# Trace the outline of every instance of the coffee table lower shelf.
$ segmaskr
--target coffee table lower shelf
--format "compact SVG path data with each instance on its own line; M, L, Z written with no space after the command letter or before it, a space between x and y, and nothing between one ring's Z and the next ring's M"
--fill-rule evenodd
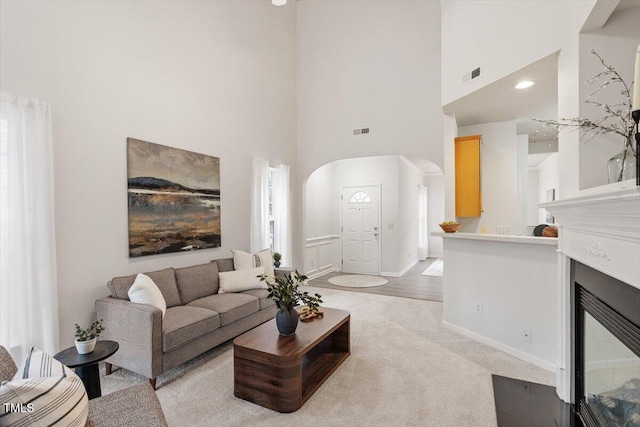
M348 314L322 336L307 345L301 345L297 354L288 355L268 353L234 343L234 396L276 411L285 413L297 411L306 401L342 363L350 354L350 319ZM272 339L280 340L282 347L287 347L288 341L296 341L296 337L276 337ZM301 336L305 332L300 330Z

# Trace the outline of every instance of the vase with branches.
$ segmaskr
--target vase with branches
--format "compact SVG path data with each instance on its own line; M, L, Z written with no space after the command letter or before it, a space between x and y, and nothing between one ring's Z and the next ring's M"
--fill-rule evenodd
M602 66L603 70L593 76L586 81L587 85L597 85L596 89L588 96L584 103L592 105L602 110L604 114L598 119L594 119L582 117L553 119L532 119L542 123L546 127L552 127L560 130L567 129L582 130L580 138L582 143L587 143L600 135L609 134L619 135L624 142L623 151L609 160L609 182L616 182L635 177L635 160L638 154L637 149L633 144L633 138L635 123L632 117L632 108L631 101L634 82L627 84L615 68L607 63L594 49L590 53L597 57ZM621 97L619 103L609 104L596 99L603 89L616 86Z

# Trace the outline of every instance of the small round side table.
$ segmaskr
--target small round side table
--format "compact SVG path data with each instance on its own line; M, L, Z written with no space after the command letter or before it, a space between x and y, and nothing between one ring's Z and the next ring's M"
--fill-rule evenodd
M101 388L98 363L114 354L119 348L118 342L107 340L97 340L95 348L93 352L86 354L79 354L74 346L61 351L54 356L54 358L69 368L75 368L76 374L80 377L84 384L87 392L88 398L91 399L101 396Z

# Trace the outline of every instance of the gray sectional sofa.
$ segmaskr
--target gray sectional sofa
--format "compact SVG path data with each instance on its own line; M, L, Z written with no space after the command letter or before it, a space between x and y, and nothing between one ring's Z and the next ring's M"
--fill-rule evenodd
M257 289L236 293L219 293L218 273L233 270L233 259L229 258L185 268L170 268L146 273L156 284L164 296L167 308L164 318L160 309L148 305L132 303L128 298L128 290L134 282L136 275L113 278L108 284L111 295L96 301L97 319L104 319L105 329L101 334L101 338L117 341L120 346L118 351L106 361L108 374L112 364L135 372L149 378L153 387L157 376L274 317L276 312L275 302L267 297L268 291L264 289Z

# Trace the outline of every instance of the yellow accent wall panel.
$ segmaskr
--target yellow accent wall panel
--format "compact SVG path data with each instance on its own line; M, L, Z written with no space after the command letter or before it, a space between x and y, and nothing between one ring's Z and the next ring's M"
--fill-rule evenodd
M481 184L480 177L480 145L481 135L475 135L455 138L455 209L456 217L480 217L482 210Z

